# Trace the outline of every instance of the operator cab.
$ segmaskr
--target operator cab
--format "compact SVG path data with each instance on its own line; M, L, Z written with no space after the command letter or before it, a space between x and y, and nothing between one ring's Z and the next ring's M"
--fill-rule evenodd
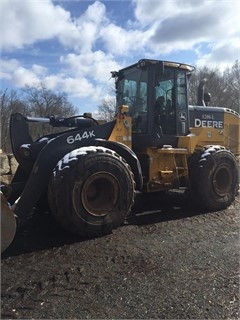
M133 148L154 147L161 147L164 145L169 144L176 148L177 144L178 136L187 135L189 131L189 121L187 91L187 79L195 67L179 63L144 59L135 64L116 72L112 73L115 78L116 89L117 105L122 105L124 104L129 106L129 113L132 118L132 131L133 135L132 140Z

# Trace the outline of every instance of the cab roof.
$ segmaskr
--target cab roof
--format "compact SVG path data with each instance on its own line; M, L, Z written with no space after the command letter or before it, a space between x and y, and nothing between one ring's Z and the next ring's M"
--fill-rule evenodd
M195 67L194 66L183 63L168 61L161 60L147 59L140 59L137 63L133 64L122 69L120 70L125 70L134 67L142 67L147 66L151 64L158 64L163 63L164 66L169 67L183 69L189 72L190 72L194 71Z

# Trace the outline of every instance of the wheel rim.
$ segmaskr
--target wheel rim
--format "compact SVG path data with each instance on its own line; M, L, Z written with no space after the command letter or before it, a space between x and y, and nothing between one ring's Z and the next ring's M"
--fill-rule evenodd
M216 193L220 196L224 196L230 192L231 190L233 179L231 168L227 166L222 166L218 168L217 169L214 173L213 180L213 186Z
M90 214L94 216L104 216L113 210L117 202L120 189L119 184L117 180L113 175L108 172L99 172L92 175L86 180L81 189L77 183L75 186L75 192L77 189L77 201L81 200L83 206L86 211Z

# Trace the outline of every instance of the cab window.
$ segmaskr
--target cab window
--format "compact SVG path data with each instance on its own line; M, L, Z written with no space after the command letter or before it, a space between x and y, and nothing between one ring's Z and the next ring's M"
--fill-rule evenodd
M137 69L125 75L124 79L122 81L122 104L125 104L129 106L129 112L132 118L133 125L132 129L134 133L147 133L147 118L148 120L147 111L147 73L145 70Z

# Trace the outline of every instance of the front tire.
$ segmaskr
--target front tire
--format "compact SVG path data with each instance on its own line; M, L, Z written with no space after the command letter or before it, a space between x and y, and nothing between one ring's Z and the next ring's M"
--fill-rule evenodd
M57 165L50 183L49 190L50 207L57 221L66 229L71 232L81 236L97 236L109 233L115 228L124 222L126 216L130 210L134 200L135 186L134 178L129 165L115 152L109 149L101 147L84 147L75 150L66 155Z
M209 211L216 211L226 209L234 200L237 193L239 184L238 173L238 166L235 157L230 150L220 146L211 146L206 148L201 152L195 153L190 160L190 180L195 197L200 207Z

